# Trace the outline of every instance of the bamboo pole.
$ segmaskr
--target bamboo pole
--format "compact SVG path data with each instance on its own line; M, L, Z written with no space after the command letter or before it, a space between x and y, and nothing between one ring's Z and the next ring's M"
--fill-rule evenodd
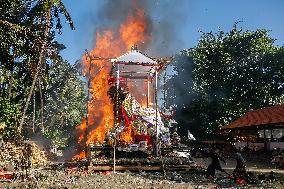
M119 124L118 117L119 109L118 111L119 101L118 103L119 99L118 97L119 83L119 79L120 75L119 64L117 64L117 70L116 87L116 107L115 122L114 124L115 128L114 145L114 151L113 155L114 153L113 162L113 171L115 174L116 168L116 146L117 134L116 129L118 128L116 128Z
M158 120L158 102L157 95L158 97L157 93L158 81L158 77L157 68L155 68L155 91L154 89L155 95L155 121L156 137L156 154L154 154L158 157L160 155L159 150L159 135Z
M147 82L147 108L149 108L150 98L150 84L149 77L148 75Z
M86 123L85 136L84 135L85 141L84 140L85 144L85 151L84 149L85 153L86 159L89 159L88 147L87 140L88 135L89 131L89 107L90 95L91 79L91 72L93 68L93 64L92 63L93 59L92 58L86 48L85 53L86 57L88 57L90 61L89 69L88 70L88 74L89 76L87 85L88 89L87 95L86 112Z
M103 66L96 72L98 73L93 74L93 77L91 76L93 68L95 68L92 66L94 66L92 62L95 60L108 60L112 58L106 58L91 56L87 49L86 48L85 53L86 57L88 57L90 61L89 69L88 72L89 76L87 85L88 89L87 97L86 114L86 124L85 137L84 135L85 141L85 154L87 159L89 159L89 151L87 143L87 138L89 131L89 102L91 98L90 99L91 94L90 92L91 82L92 78L99 74L100 72L105 66Z
M167 96L166 91L166 81L167 69L164 70L163 85L163 97L164 95L163 104L163 110L165 113L166 109L166 105L167 107L166 100L166 94Z

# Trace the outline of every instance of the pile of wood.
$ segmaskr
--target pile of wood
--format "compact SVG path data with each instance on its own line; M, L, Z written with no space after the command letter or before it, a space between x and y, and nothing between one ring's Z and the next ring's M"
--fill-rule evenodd
M32 154L31 156L32 160L31 158L32 163L31 161L33 167L39 167L46 166L48 162L48 160L45 154L45 151L39 147L39 146L34 143L30 143L31 147Z
M28 143L15 144L10 142L4 142L0 147L0 169L5 169L11 171L23 169L33 167L37 167L44 166L46 165L48 161L44 152L44 151L39 148L39 146L32 142Z
M18 147L15 145L9 142L5 143L3 143L0 148L0 169L7 169L10 171L17 169L17 168L21 163L23 151L23 146Z

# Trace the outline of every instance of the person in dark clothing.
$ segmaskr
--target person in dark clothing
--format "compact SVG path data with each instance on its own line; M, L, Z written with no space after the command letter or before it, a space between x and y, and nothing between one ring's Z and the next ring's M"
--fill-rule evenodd
M240 150L235 149L235 155L236 163L237 163L235 168L233 172L233 175L236 177L241 177L245 176L246 172L245 160L244 159L242 155L239 151Z
M212 161L211 162L207 169L207 174L208 178L214 178L216 170L223 172L227 174L229 174L221 167L220 160L225 163L226 163L224 159L216 152L214 151L212 151L208 154Z
M243 157L240 152L237 152L236 155L236 160L237 164L235 169L245 169L246 165L245 167L245 161Z

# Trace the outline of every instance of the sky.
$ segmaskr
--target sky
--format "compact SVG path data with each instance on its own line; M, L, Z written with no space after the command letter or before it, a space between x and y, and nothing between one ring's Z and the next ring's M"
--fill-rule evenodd
M192 48L197 44L200 37L200 31L207 32L218 32L218 30L229 31L236 21L243 21L237 25L245 30L265 29L270 30L269 35L276 40L275 45L280 46L284 44L284 25L283 21L284 15L284 0L192 0L137 0L147 4L145 12L152 20L154 36L159 36L158 42L150 53L153 56L171 56L184 49ZM106 12L111 11L107 7L111 1L117 1L114 3L123 3L129 0L62 0L75 23L76 30L71 30L67 24L63 24L63 34L57 36L57 40L65 45L66 49L61 52L62 56L70 63L74 63L81 58L86 49L91 50L95 45L95 32L101 29L109 27L113 24L112 17L107 16ZM170 30L171 37L163 32Z

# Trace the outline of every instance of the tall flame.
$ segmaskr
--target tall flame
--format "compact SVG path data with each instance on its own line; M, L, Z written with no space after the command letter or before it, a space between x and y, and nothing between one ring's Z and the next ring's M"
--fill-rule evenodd
M103 143L106 135L114 125L113 106L110 99L107 94L108 89L109 91L108 79L111 68L111 64L109 60L103 60L99 58L115 58L127 51L135 44L147 44L151 37L147 32L148 28L147 21L145 17L144 10L136 5L135 6L133 13L128 15L124 23L122 23L117 31L107 30L96 33L96 41L95 48L90 53L91 57L99 57L98 59L90 61L89 57L83 56L84 69L83 71L90 80L90 91L92 98L89 102L88 134L86 139L85 137L86 125L86 120L83 120L81 124L76 127L80 132L79 142L84 144L86 142L87 144L94 143ZM123 138L129 138L129 133L125 133ZM131 128L125 132L131 132Z

